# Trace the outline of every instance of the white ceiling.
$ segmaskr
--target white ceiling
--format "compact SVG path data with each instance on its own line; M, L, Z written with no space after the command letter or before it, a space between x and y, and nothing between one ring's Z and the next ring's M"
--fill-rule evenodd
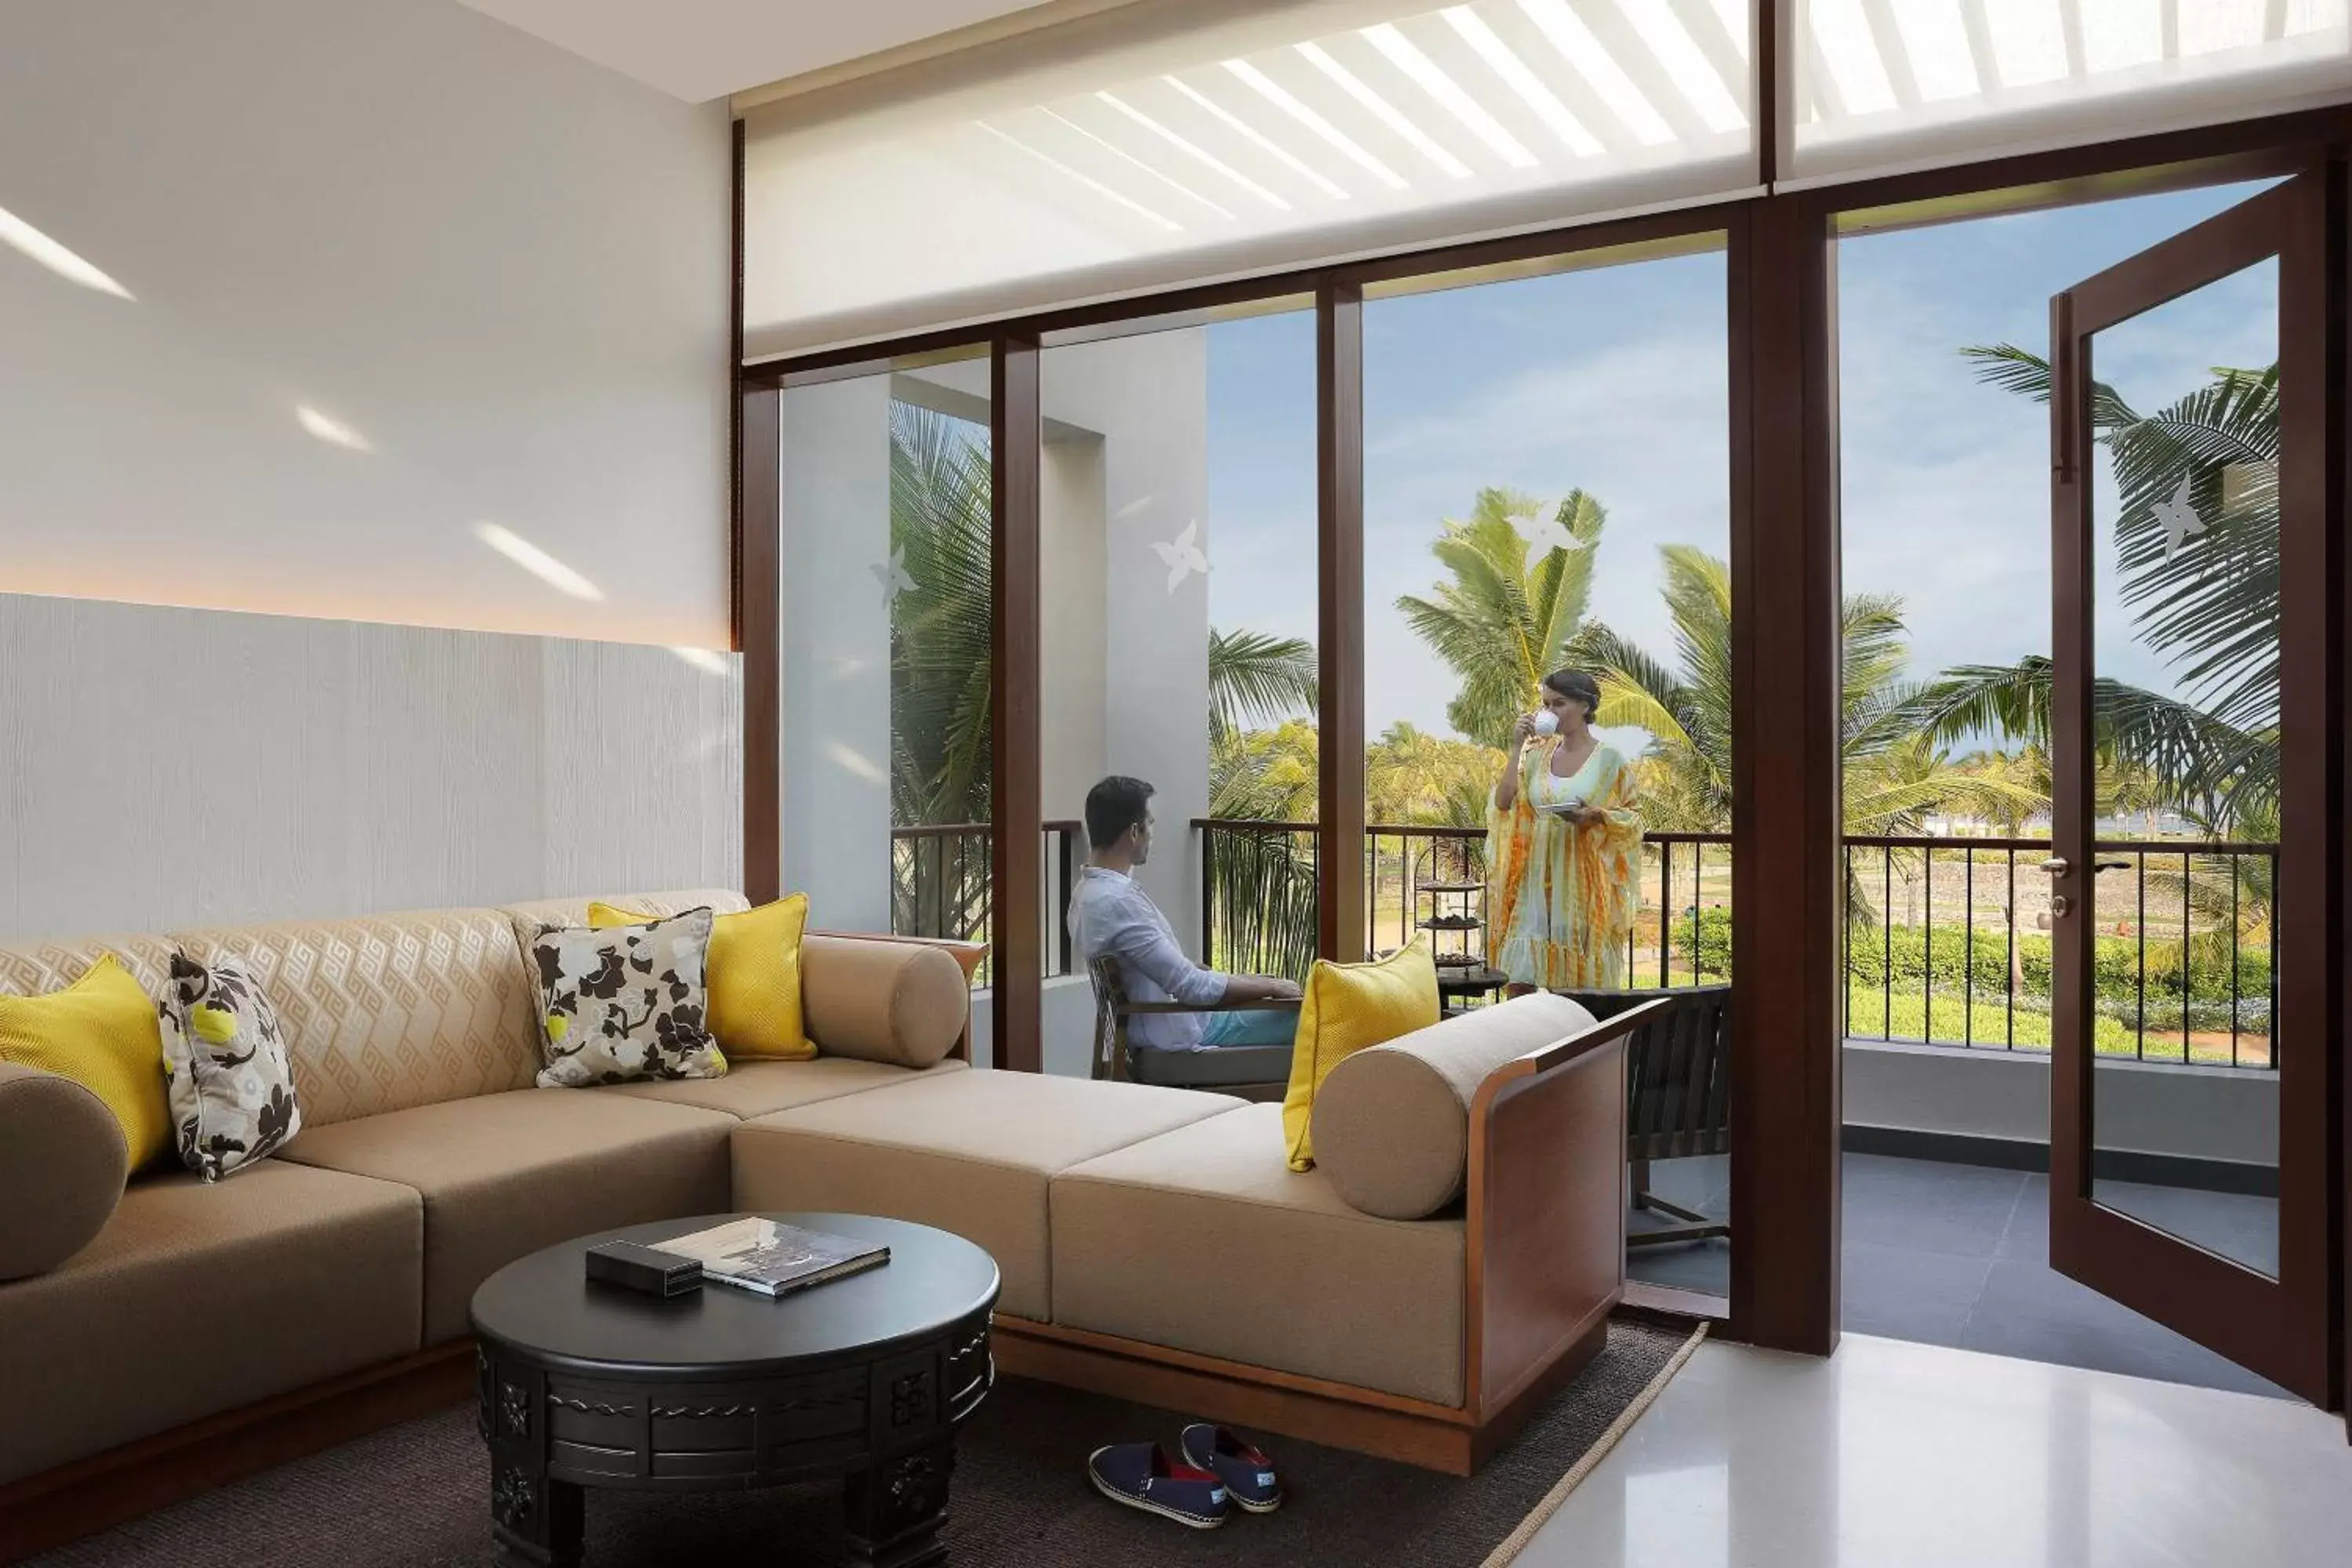
M698 103L1029 8L1042 0L460 0L469 7L688 101Z

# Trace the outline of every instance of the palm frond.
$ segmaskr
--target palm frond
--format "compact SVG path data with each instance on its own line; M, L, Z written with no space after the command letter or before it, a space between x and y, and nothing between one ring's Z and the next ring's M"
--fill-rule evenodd
M1211 626L1208 633L1207 667L1212 740L1253 725L1270 723L1300 712L1313 713L1318 701L1318 666L1314 646L1303 639L1246 630L1225 632Z

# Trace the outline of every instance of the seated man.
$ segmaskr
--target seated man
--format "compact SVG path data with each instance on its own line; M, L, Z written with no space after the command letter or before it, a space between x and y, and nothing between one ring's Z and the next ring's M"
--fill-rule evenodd
M1296 1001L1302 994L1297 983L1280 977L1224 974L1198 966L1182 952L1169 921L1129 873L1148 861L1153 820L1148 807L1154 787L1139 779L1113 775L1090 789L1084 812L1091 853L1071 897L1067 921L1075 950L1085 964L1107 955L1115 958L1130 1002L1178 1002L1196 1006L1263 1000ZM1129 1026L1129 1046L1139 1049L1193 1050L1244 1045L1288 1045L1297 1018L1290 1008L1231 1013L1149 1014L1134 1017Z

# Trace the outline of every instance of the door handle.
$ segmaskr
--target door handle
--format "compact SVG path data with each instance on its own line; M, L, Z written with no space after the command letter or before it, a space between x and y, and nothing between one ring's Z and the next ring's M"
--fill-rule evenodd
M2063 878L2068 874L2071 868L2070 862L2062 857L2052 857L2040 861L2037 868L2053 879Z

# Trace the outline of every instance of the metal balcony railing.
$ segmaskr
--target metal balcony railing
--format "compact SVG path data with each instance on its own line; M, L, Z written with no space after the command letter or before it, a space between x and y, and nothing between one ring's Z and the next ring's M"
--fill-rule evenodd
M1851 835L1843 848L1851 918L1846 928L1847 1037L2023 1050L2048 1050L2051 1000L2045 839ZM2268 1070L2276 1065L2270 1026L2275 998L2275 938L2269 915L2278 848L2261 843L2103 839L2095 910L2095 1047L2103 1057ZM1303 975L1315 952L1317 918L1313 823L1196 818L1202 850L1202 952L1219 969ZM1729 835L1661 832L1645 836L1640 916L1627 940L1628 984L1667 986L1717 982L1731 975ZM1433 916L1457 910L1471 917L1432 931L1438 950L1485 956L1485 834L1477 829L1380 824L1368 828L1364 851L1370 949L1400 947Z
M1202 837L1202 948L1213 968L1303 976L1316 952L1315 828L1312 823L1212 818L1192 824ZM1368 827L1364 850L1369 951L1391 951L1429 929L1435 952L1486 958L1484 897L1486 834L1481 829L1381 823ZM1661 831L1644 836L1642 911L1625 943L1627 984L1646 986L1690 985L1727 979L1728 936L1711 945L1704 940L1706 910L1728 910L1729 835ZM1433 929L1423 923L1434 918L1451 921Z
M1849 1037L2047 1050L2051 1001L2049 883L2038 865L2053 849L2048 840L1998 837L1852 836L1845 841L1844 862L1851 919L1845 931ZM2099 839L2093 910L2095 1046L2101 1057L2273 1069L2276 937L2270 915L2278 847L2262 843Z
M989 941L992 910L992 831L989 824L953 823L895 827L892 831L892 933L985 942ZM1053 977L1072 973L1072 957L1066 917L1078 867L1084 864L1083 825L1073 820L1042 824L1045 973ZM989 984L992 958L973 973L974 985Z

